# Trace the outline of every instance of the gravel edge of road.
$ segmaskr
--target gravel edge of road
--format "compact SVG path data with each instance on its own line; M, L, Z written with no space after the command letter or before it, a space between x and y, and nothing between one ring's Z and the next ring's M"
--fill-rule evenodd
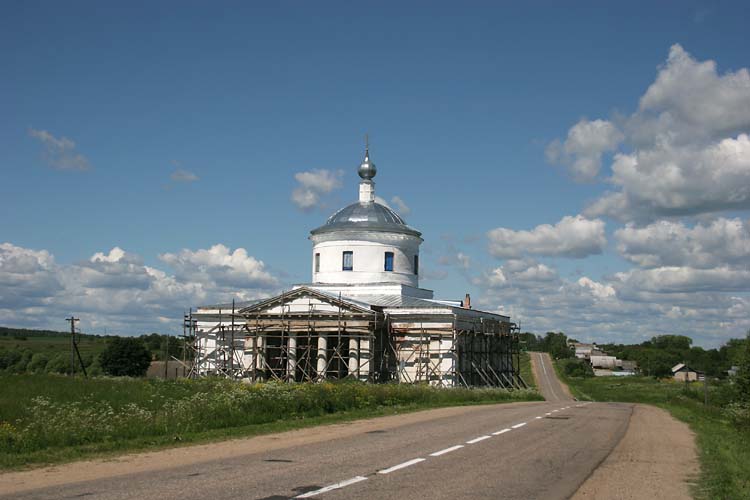
M650 405L635 404L626 433L614 449L572 496L571 500L586 500L604 498L615 500L654 498L661 500L691 499L690 487L700 470L694 434L686 424L677 420L664 410Z

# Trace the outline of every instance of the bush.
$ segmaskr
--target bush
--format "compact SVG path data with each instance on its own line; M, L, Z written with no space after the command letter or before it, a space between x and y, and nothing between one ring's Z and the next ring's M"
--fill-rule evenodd
M46 365L46 371L49 373L55 373L64 374L70 372L70 358L69 354L59 353L49 360L49 361Z
M145 376L151 361L151 356L150 352L139 338L114 337L108 344L99 357L99 361L102 369L106 374L114 376L121 376L140 377Z
M724 413L734 426L741 430L750 430L750 403L744 402L734 402L736 403L731 403L724 408Z
M34 373L40 373L44 372L50 359L43 353L35 353L32 357L27 367L27 371Z
M571 377L591 377L595 375L590 365L583 360L577 359L569 359L561 361L564 374Z

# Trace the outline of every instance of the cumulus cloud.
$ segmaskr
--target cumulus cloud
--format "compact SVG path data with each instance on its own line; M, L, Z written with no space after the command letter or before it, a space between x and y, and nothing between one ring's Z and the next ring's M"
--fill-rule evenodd
M107 328L112 332L135 333L176 328L184 310L192 306L236 299L245 300L268 295L276 290L279 281L264 267L262 262L248 255L244 248L231 251L222 245L216 245L206 250L183 250L176 254L164 254L161 259L176 269L174 275L145 265L141 257L116 247L107 252L97 252L87 260L67 265L58 265L51 254L44 250L33 250L6 243L0 245L0 323L17 326L59 328L63 318L71 313L82 316L87 330Z
M591 121L582 119L569 130L567 138L564 142L557 140L553 141L546 149L546 155L549 162L565 165L576 180L583 181L591 181L598 175L602 162L602 155L606 152L614 151L619 143L623 140L624 136L612 122L599 119Z
M505 262L501 267L488 271L473 282L481 291L474 297L477 307L511 314L513 321L521 323L523 330L541 333L548 331L563 331L578 340L604 342L640 342L658 334L684 334L696 339L699 344L716 346L729 338L741 336L750 328L750 301L743 292L733 293L739 289L748 290L747 271L734 277L726 271L700 270L694 275L671 269L649 270L633 270L600 279L584 276L574 279L560 277L554 268L526 259Z
M217 244L208 249L203 249L195 251L184 249L175 254L166 253L159 256L160 260L167 264L175 270L178 278L183 281L206 283L215 283L222 286L249 287L267 288L279 285L277 279L266 270L263 262L247 254L245 248L238 248L233 251L221 244Z
M541 287L546 288L555 285L559 285L560 279L556 270L544 264L535 261L531 259L509 259L501 266L487 271L481 276L473 279L473 283L478 286L483 286L494 289L506 288L511 287L524 289L539 288Z
M583 213L588 217L610 216L624 222L633 221L644 223L663 217L674 217L750 208L750 74L746 68L720 74L714 61L698 61L677 44L670 49L667 61L659 69L655 80L641 97L637 108L631 115L617 118L617 125L605 120L581 121L571 127L565 142L555 141L547 147L548 159L568 166L578 179L592 180L601 167L602 153L612 151L611 177L607 179L613 189L592 203Z
M52 167L60 170L79 171L89 170L91 167L87 158L76 151L76 146L75 142L65 137L58 138L54 136L46 130L38 130L31 128L28 135L38 140L42 144L44 151L43 156L46 162Z
M63 288L56 271L57 267L53 256L45 250L36 250L19 247L9 243L1 243L0 248L0 303L9 308L22 308L42 303Z
M743 221L738 218L733 219L719 218L709 223L689 227L682 222L662 220L644 227L637 227L631 224L614 232L618 244L617 249L623 257L639 266L649 268L673 266L683 266L697 268L709 268L723 266L748 267L750 260L750 221Z
M665 140L649 149L642 149L630 154L617 154L612 165L612 184L621 188L620 192L610 193L596 201L583 212L588 216L593 217L608 215L621 220L645 220L660 216L682 216L736 209L750 209L750 137L743 133L734 138L724 139L715 144L703 147L691 145L679 146Z
M175 182L183 182L188 183L197 181L199 178L197 175L189 171L179 168L174 170L170 176L170 179Z
M542 224L531 230L513 230L505 228L497 228L488 232L489 250L492 255L498 258L516 258L526 254L534 255L582 258L590 255L601 254L606 244L605 223L598 219L590 220L580 215L563 217L556 225Z
M320 206L322 196L328 194L342 186L343 170L333 171L322 169L315 169L310 171L299 172L295 174L295 178L299 185L293 190L291 198L293 202L299 209L307 211Z

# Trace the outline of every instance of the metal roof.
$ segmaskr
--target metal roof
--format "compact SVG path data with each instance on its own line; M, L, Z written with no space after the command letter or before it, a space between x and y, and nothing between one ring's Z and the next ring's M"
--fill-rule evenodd
M232 302L219 304L199 306L199 309L204 309L217 310L219 309L224 310L231 311L233 306ZM256 300L240 301L236 301L234 304L235 310L237 310L248 307L263 301L264 299L254 299Z
M395 211L377 202L356 202L337 211L329 218L325 224L311 231L312 235L345 230L363 230L402 233L420 237L421 233L408 225Z

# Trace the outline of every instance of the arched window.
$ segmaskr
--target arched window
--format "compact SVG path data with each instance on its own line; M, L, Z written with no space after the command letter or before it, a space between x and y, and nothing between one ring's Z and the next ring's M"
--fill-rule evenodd
M385 252L384 267L384 271L393 271L394 261L394 253L392 252Z
M315 253L314 260L314 269L316 273L320 272L320 253Z
M414 258L414 264L413 268L414 270L414 274L417 275L419 274L419 259L418 255L415 255Z

